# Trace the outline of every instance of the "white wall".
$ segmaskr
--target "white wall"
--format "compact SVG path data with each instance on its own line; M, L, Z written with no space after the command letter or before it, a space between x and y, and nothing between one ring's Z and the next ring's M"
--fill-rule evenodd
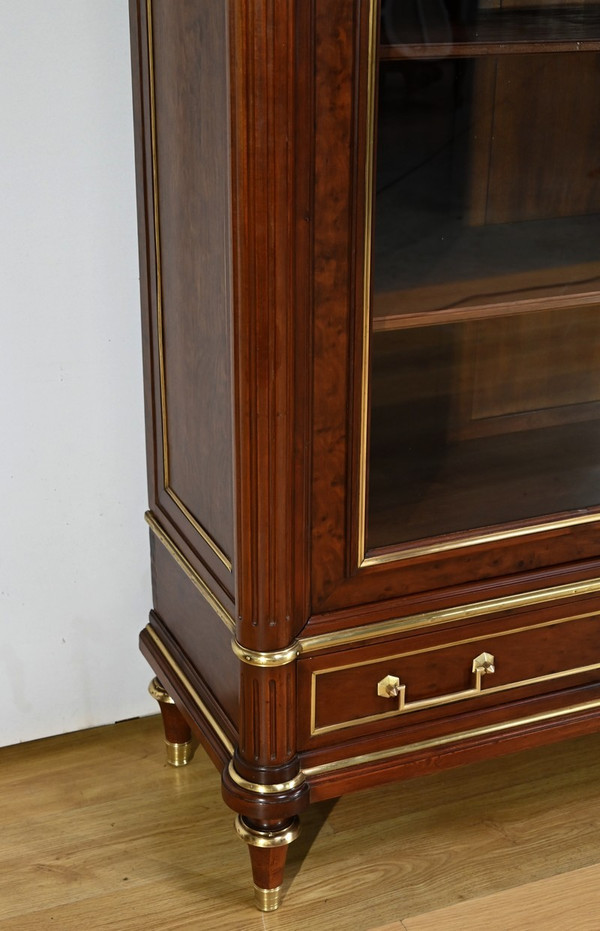
M0 0L0 677L0 746L154 712L157 707L145 692L151 673L137 650L137 633L145 623L150 603L147 532L143 519L146 499L133 152L127 0Z

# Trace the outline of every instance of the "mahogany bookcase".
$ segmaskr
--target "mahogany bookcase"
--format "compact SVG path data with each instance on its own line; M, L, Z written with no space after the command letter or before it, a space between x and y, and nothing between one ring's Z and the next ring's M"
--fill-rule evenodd
M130 0L143 324L153 606L140 646L156 676L151 688L163 712L169 761L183 766L199 739L222 774L223 795L250 850L257 903L264 910L277 908L287 847L298 832L299 816L311 802L597 730L600 722L600 264L599 259L600 19L596 5L414 3L364 0Z

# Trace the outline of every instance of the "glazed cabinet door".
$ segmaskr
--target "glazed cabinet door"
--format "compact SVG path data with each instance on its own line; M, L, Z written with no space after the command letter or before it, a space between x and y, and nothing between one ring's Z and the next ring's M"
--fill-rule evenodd
M468 600L597 576L600 536L600 6L584 2L411 0L317 0L315 179L315 341L313 488L313 609L317 615L370 603Z

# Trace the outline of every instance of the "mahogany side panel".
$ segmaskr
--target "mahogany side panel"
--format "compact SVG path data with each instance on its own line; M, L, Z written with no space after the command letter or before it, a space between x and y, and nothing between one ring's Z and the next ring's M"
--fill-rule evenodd
M153 593L155 610L176 643L179 651L196 671L232 723L237 727L239 716L239 664L231 648L232 634L160 542L152 535L151 540Z
M177 523L196 521L231 561L234 547L231 396L230 189L228 152L228 70L226 5L187 0L174 6L164 0L153 0L153 73L155 120L155 191L160 267L162 332L159 336L162 423L165 483L170 499L178 510Z
M159 0L131 4L136 40L133 47L141 265L150 502L179 545L191 548L195 566L209 571L221 589L233 598L234 582L233 445L231 343L231 191L228 153L229 140L227 8L204 0L187 0L175 6Z

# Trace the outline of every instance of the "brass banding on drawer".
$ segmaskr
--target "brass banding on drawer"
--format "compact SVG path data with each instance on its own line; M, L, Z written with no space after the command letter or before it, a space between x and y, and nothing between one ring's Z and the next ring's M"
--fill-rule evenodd
M338 664L320 668L312 670L310 735L317 736L345 728L362 726L421 711L430 711L466 701L477 701L490 696L533 687L539 692L568 678L600 672L600 618L596 612L511 629L402 653L391 652L358 662L345 662L349 654L337 654ZM393 708L388 707L390 699L395 699Z

